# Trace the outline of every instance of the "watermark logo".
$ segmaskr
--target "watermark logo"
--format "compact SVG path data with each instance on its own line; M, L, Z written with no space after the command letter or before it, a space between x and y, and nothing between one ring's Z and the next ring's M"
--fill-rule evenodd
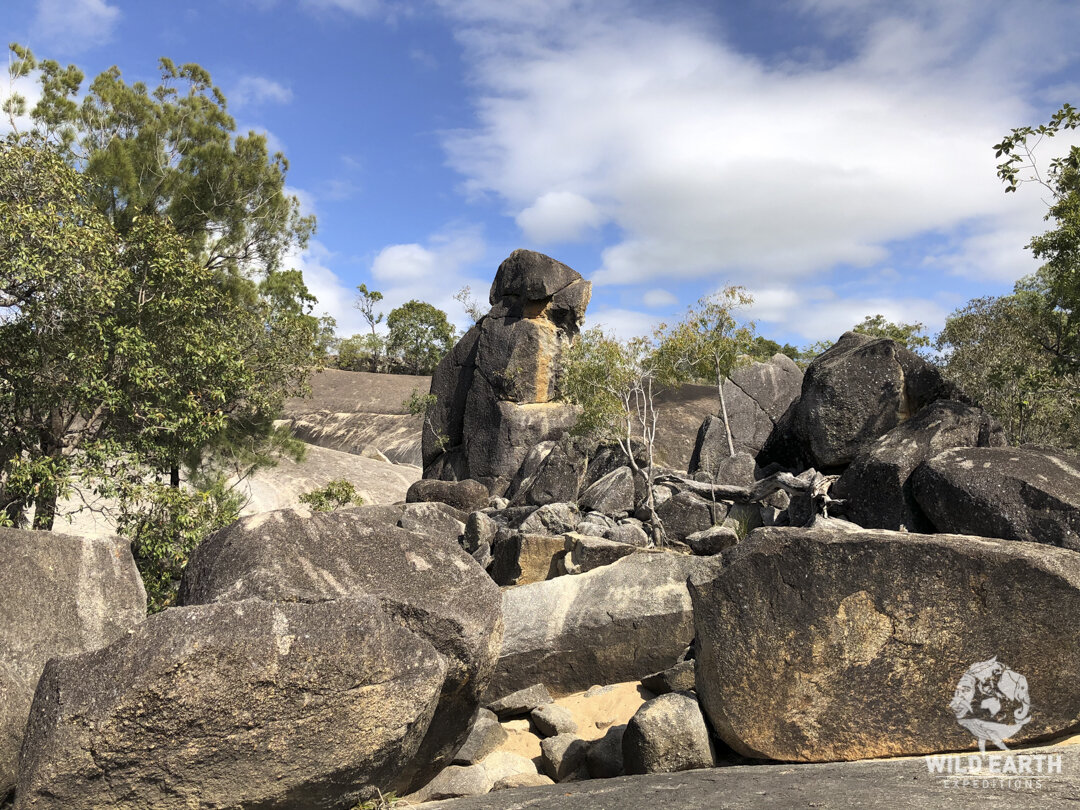
M959 680L949 706L957 718L957 722L978 739L980 752L985 754L988 740L1001 750L1009 750L1004 741L1016 735L1031 719L1030 697L1026 678L997 660L996 656L988 660L973 664Z
M940 779L944 787L993 789L1019 791L1042 789L1045 780L1059 777L1063 772L1063 757L1060 753L1044 754L1031 753L1013 754L986 753L987 741L1002 751L1010 751L1005 741L1016 736L1032 718L1030 694L1026 677L995 658L973 664L960 677L949 705L958 723L978 740L980 754L960 754L929 755L925 758L929 774Z

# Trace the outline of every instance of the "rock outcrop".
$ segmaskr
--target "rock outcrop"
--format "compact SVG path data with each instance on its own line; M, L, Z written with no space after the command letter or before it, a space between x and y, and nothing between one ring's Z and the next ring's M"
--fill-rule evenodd
M1044 545L951 535L924 535L859 528L841 522L812 529L761 528L724 555L724 566L711 582L691 584L697 635L696 687L703 708L719 738L744 756L802 762L856 759L962 750L1001 738L1023 743L1063 733L1080 725L1080 688L1073 674L1080 666L1074 617L1080 609L1080 554ZM978 694L965 688L977 681Z
M973 447L948 450L926 461L912 476L915 499L938 531L978 535L1051 544L1080 552L1080 457L1060 451L1001 447Z
M0 528L0 657L0 802L14 788L19 751L34 692L46 662L51 658L71 655L100 648L123 636L146 617L146 596L128 544L116 537L90 539L57 533Z
M912 489L911 474L923 462L950 448L1004 446L1005 438L1001 425L979 408L951 400L940 400L925 407L909 420L900 424L862 450L836 483L830 494L847 502L845 517L865 527L931 533L935 529L917 503ZM957 531L954 527L944 531Z
M629 774L668 773L712 767L714 763L713 749L708 730L698 702L690 693L671 692L649 701L639 708L629 723L622 737L622 749L625 772Z
M361 507L309 515L288 509L242 520L208 538L192 555L181 586L180 599L184 605L228 602L254 598L275 602L319 602L363 595L373 596L386 614L420 637L428 640L447 661L446 677L432 722L412 764L400 770L394 788L401 794L420 786L447 764L467 737L469 724L495 665L502 637L501 599L497 586L458 544L408 531L387 522L384 507L372 509Z
M172 609L154 616L108 647L76 656L50 659L37 689L23 747L15 807L78 810L117 807L175 808L206 807L347 807L391 786L417 753L440 698L448 661L426 640L389 617L371 596L313 603L271 603L257 599Z
M494 496L501 496L507 489L533 445L563 436L573 424L576 412L572 406L556 402L560 358L578 333L591 293L591 285L569 267L537 252L516 250L499 267L489 295L491 310L455 345L435 370L430 390L438 399L423 432L424 477L452 480L472 477L487 486Z
M875 339L857 332L846 332L835 345L811 362L803 379L800 398L794 410L793 430L807 453L809 465L823 471L851 463L861 450L932 402L955 397L958 392L942 378L940 371L909 350L886 338Z

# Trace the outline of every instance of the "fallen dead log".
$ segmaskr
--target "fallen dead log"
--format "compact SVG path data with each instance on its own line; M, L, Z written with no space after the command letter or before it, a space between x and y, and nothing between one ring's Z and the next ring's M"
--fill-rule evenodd
M828 492L839 476L825 476L811 468L797 476L787 472L779 472L760 480L750 487L702 482L680 475L669 473L658 476L654 480L654 484L670 484L712 498L743 503L760 503L779 490L785 492L790 496L808 497L813 505L812 515L820 514L827 519L829 509L842 507L844 500L832 498Z

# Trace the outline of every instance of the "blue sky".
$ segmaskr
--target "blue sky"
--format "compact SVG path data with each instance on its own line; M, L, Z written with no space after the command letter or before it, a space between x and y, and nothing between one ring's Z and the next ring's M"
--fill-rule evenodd
M729 283L745 285L757 299L750 313L763 335L798 344L835 337L870 313L940 327L948 313L975 296L1003 294L1035 265L1023 245L1045 226L1046 197L1033 184L1007 196L995 175L994 144L1014 126L1043 121L1065 101L1080 103L1080 6L1073 2L973 0L779 0L775 2L576 0L0 0L0 35L94 75L115 63L127 79L156 83L157 58L199 63L212 73L241 129L262 130L290 159L289 187L319 219L311 249L293 259L344 337L363 328L353 297L359 282L384 292L386 310L411 298L431 301L468 325L452 294L467 283L483 300L498 263L518 246L540 250L569 264L595 283L588 319L628 336L675 317L698 297ZM1045 160L1068 144L1060 137L1039 152Z

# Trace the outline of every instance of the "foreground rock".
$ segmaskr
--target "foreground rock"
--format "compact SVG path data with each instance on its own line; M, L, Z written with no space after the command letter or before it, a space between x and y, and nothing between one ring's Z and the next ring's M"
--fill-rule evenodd
M447 664L430 643L386 616L369 597L311 604L274 604L258 600L172 609L137 626L130 634L102 650L49 661L36 693L21 759L16 807L74 810L109 807L346 807L392 785L398 772L415 756L439 700Z
M498 588L472 558L455 543L407 531L389 523L387 508L359 508L309 515L289 509L245 519L213 535L193 553L181 585L180 603L190 605L258 598L274 602L316 602L370 594L390 617L431 643L447 659L447 674L434 719L412 766L401 770L394 789L401 794L424 783L449 762L468 735L470 721L495 665L502 636L501 600Z
M689 577L706 577L720 565L714 558L691 557L667 553L635 553L603 568L575 576L567 576L507 590L503 595L503 610L507 632L488 694L492 699L541 682L557 697L597 685L634 680L674 665L694 635L692 609L686 583Z
M708 730L697 699L685 693L668 693L660 696L644 704L630 721L622 737L622 751L625 770L627 774L666 773L710 767L714 764L714 756Z
M1048 546L950 535L922 535L876 530L851 530L849 525L811 529L761 528L725 555L725 566L711 582L691 586L697 635L696 686L704 710L720 738L741 755L793 761L818 761L904 755L969 749L978 741L961 721L986 729L998 728L1006 739L1020 743L1060 733L1080 724L1080 688L1074 676L1080 663L1075 617L1080 609L1080 555ZM974 678L986 692L973 701L969 691L958 704L953 691Z
M677 807L681 810L772 810L776 808L810 807L825 810L853 810L881 806L884 793L890 805L921 810L938 810L943 807L967 810L1014 810L1018 807L1071 808L1080 789L1080 746L1029 749L1016 752L1031 757L1030 763L1043 762L1043 774L1010 779L985 773L973 776L930 774L924 758L800 765L782 764L724 767L671 774L655 774L578 782L526 789L515 793L512 805L504 794L430 804L431 810L506 810L511 807L532 810L616 810ZM988 757L983 756L983 765L988 768ZM1044 772L1051 766L1055 773Z
M89 539L57 533L0 528L0 655L0 802L14 788L19 750L33 695L46 660L100 648L121 637L146 617L146 596L128 544L118 538Z
M591 285L569 267L542 254L517 249L499 267L488 298L492 307L441 361L432 378L430 392L439 398L423 433L424 477L451 480L473 478L486 485L494 496L504 495L531 449L539 443L564 437L577 416L574 407L556 402L559 360L579 331L591 293Z
M934 457L918 468L912 477L915 498L938 531L971 534L1050 544L1080 552L1080 457L1062 452L1021 448L991 447L951 450Z
M920 464L950 448L1004 446L1006 442L1001 426L981 409L951 400L940 400L924 408L912 418L894 428L864 449L835 484L830 494L847 502L846 517L864 527L932 533L934 527L916 501L912 488L911 474Z
M948 398L955 392L935 367L890 339L874 339L856 332L847 332L828 350L816 358L807 369L794 415L794 431L809 454L808 465L823 470L851 463L863 448L935 400Z

